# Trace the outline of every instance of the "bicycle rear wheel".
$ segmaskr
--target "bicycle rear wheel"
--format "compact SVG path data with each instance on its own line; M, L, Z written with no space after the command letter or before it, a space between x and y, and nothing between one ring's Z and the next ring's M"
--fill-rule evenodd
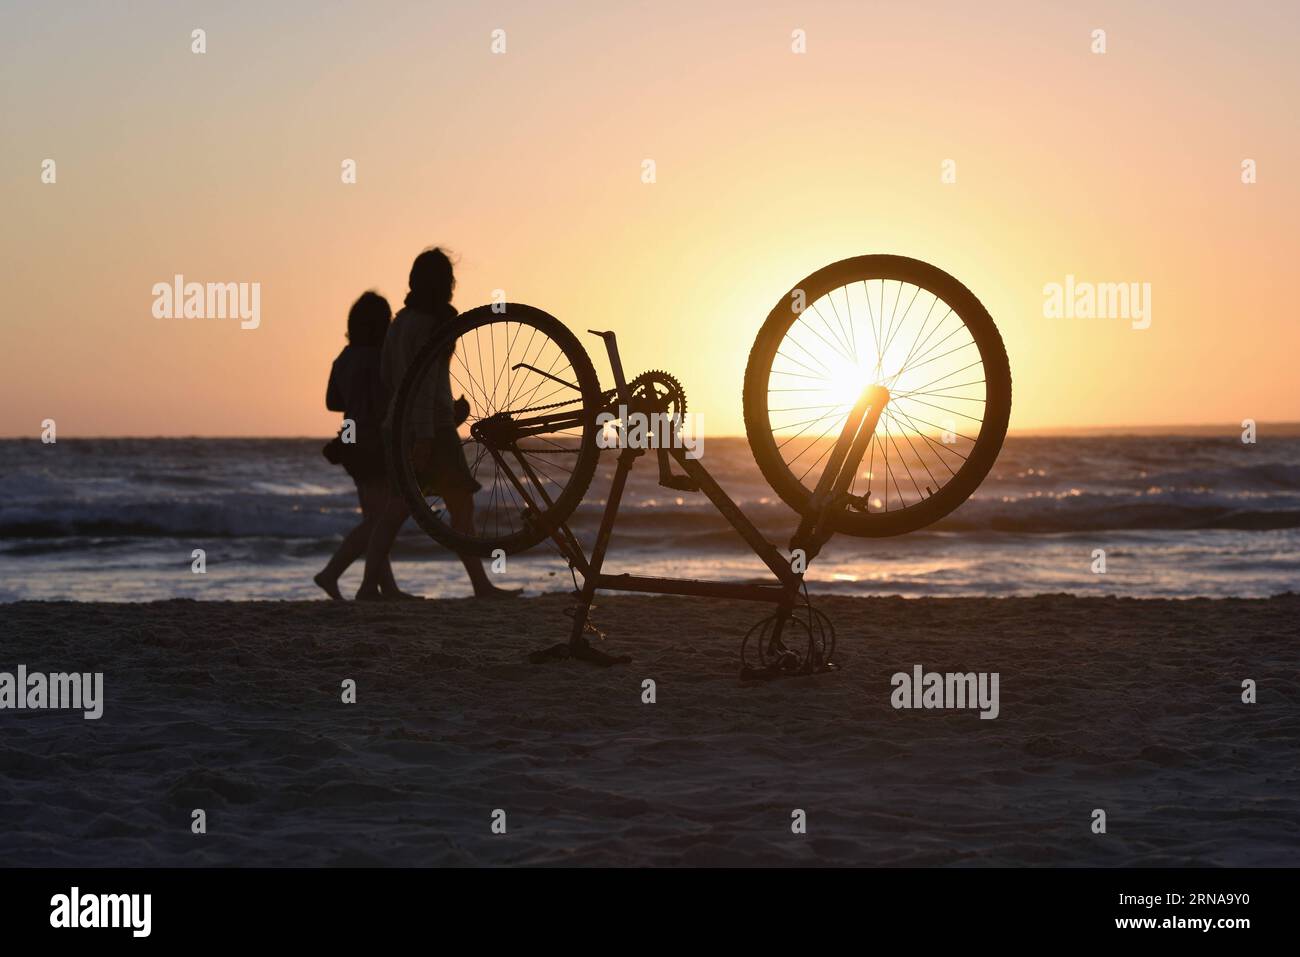
M458 553L489 557L498 549L510 555L542 542L573 513L589 486L597 465L596 419L602 392L589 356L577 338L556 318L532 306L508 302L500 313L485 305L468 311L433 336L412 363L395 395L388 438L389 468L418 525L435 540ZM445 458L459 451L479 488L474 494L471 520L454 522L439 482L426 466L431 438L431 407L439 375L448 375L453 395L462 394L469 406L469 415L456 431L456 442L437 442L433 473L460 472L450 468Z
M781 299L762 326L750 353L744 382L744 413L748 440L763 475L781 498L800 515L811 515L810 499L851 408L868 385L883 385L891 395L848 488L848 503L832 517L832 530L861 537L891 536L919 529L940 519L962 504L989 473L1005 438L1011 402L1011 377L1003 341L987 311L969 290L946 272L919 260L889 255L868 255L840 261L811 274Z

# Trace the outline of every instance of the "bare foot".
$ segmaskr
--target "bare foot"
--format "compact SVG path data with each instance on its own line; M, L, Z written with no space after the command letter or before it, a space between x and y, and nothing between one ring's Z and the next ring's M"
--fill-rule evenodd
M343 597L338 588L337 579L328 579L322 572L315 575L313 578L314 583L324 590L331 599L342 601Z
M355 600L360 601L378 601L384 598L377 587L363 587L358 590L355 596Z

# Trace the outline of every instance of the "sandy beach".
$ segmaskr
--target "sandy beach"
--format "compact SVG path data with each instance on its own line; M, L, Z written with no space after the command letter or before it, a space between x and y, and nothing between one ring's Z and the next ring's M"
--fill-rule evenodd
M567 595L494 603L452 600L377 606L307 602L18 603L0 606L1 670L104 672L103 717L92 721L73 711L0 710L0 865L21 865L1264 865L1300 865L1300 598L1165 601L1054 596L1019 599L822 599L839 632L841 672L746 686L737 679L739 639L761 610L739 603L628 596L602 597L595 614L611 651L633 655L633 663L604 670L575 662L528 664L527 653L565 638ZM1000 673L1000 716L982 721L974 710L895 710L889 676L915 667ZM1258 682L1258 704L1241 703L1242 679ZM207 834L191 834L191 812L206 810ZM791 833L793 810L807 812L807 834ZM1107 834L1089 830L1096 808L1107 811ZM356 704L341 702L343 680L356 681ZM642 681L656 681L656 703L642 703ZM495 809L505 810L506 834L491 833Z

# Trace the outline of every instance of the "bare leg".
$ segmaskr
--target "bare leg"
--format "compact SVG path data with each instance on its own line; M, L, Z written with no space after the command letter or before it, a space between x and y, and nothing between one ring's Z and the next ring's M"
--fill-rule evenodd
M382 597L391 600L405 599L413 600L419 597L400 590L395 580L392 568L390 555L385 552L378 570L378 586ZM379 480L369 489L371 515L378 517L389 507L391 498L401 501L401 497L391 490L386 480ZM400 523L397 528L400 532Z
M491 582L479 558L475 556L460 554L459 556L468 574L476 597L482 598L516 596L520 589L505 589L497 586ZM473 534L473 494L463 490L448 493L444 497L450 515L452 528L463 534Z
M406 504L400 495L385 492L382 498L377 501L377 514L372 527L366 551L365 575L356 597L360 600L371 600L383 597L381 591L398 592L391 568L389 553L402 525L409 514Z
M343 597L338 588L338 581L343 573L352 563L366 552L371 535L374 518L373 510L367 506L370 495L366 482L357 482L358 496L362 508L363 518L346 536L325 567L313 577L313 581L327 593L331 599L342 600Z

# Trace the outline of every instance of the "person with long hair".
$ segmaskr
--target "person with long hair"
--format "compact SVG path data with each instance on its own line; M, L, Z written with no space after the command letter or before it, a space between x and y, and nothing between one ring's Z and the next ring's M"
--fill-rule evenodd
M465 397L453 401L450 380L451 351L437 363L433 374L421 387L424 393L415 406L422 412L414 424L413 466L426 481L426 487L444 498L454 528L467 531L473 528L474 494L480 487L467 466L457 428L469 413ZM394 395L411 363L438 328L455 319L457 312L450 302L456 285L452 262L443 249L432 247L418 254L409 272L409 291L385 338L381 360L381 377L389 396ZM357 599L383 598L384 570L389 550L409 512L404 500L395 491L372 529L367 553L366 572ZM514 591L494 586L477 556L460 555L476 597L502 597L518 594Z
M382 431L388 398L380 375L381 351L393 315L387 299L371 290L358 297L348 313L347 344L333 363L326 393L327 409L344 413L346 433L331 443L334 455L354 481L363 517L348 533L323 570L312 578L333 600L343 599L337 584L341 575L356 559L366 554L375 523L388 507L392 494L386 472ZM414 598L398 589L386 552L374 565L374 583L379 596L390 599Z

